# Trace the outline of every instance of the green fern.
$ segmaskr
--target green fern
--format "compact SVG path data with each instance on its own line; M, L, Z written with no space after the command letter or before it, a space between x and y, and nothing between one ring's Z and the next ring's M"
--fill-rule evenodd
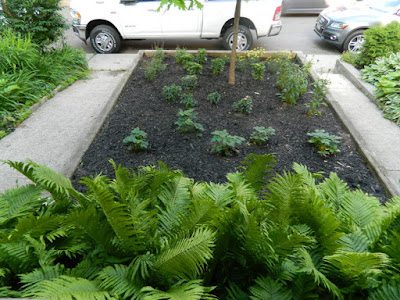
M141 290L146 294L140 299L145 300L200 300L213 300L218 298L208 293L214 289L212 288L202 286L202 280L193 280L188 282L180 281L174 285L166 292L152 288L153 287L146 287Z
M368 300L383 300L396 299L400 299L400 281L398 280L396 281L394 280L390 282L385 282L378 288L372 291L369 295Z
M271 300L275 299L286 300L292 300L292 295L291 291L286 288L281 282L276 281L269 277L261 277L256 279L256 285L250 287L250 291L252 295L249 299L256 300Z

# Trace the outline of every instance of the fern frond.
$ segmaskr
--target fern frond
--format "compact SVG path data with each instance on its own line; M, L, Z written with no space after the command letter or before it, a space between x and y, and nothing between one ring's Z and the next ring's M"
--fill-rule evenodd
M215 202L217 206L222 207L224 207L232 203L233 199L233 195L232 191L225 186L227 185L217 184L211 182L207 184L207 188L205 192L207 196Z
M128 266L123 265L113 265L105 268L99 273L98 277L101 281L99 286L101 289L109 291L113 295L117 296L119 298L126 299L131 298L136 299L140 295L140 291L143 287L143 283L136 277L136 274L130 274Z
M167 274L174 275L186 279L196 278L204 270L204 266L206 265L208 260L212 258L212 247L214 247L214 234L210 229L202 228L198 228L190 237L184 238L177 238L177 240L171 242L163 248L157 258L154 268L162 274Z
M29 293L32 288L33 287L44 280L49 280L55 278L57 278L62 275L64 271L64 267L59 264L57 264L53 266L46 266L39 269L36 269L29 273L23 274L20 275L20 282L24 285L22 286L23 290L23 293Z
M329 174L329 178L327 178L318 186L321 191L323 197L326 201L327 205L331 206L335 213L339 213L341 209L343 200L345 196L348 191L348 187L346 183L339 178L336 173L333 172Z
M230 283L229 285L230 286L226 288L227 295L226 300L247 300L249 299L249 295L241 289L234 283Z
M125 251L128 253L133 253L138 250L142 249L143 245L140 241L143 233L135 227L137 220L133 219L129 212L127 205L114 201L114 194L107 187L100 183L96 183L96 181L88 178L83 179L92 192L92 196L101 207L109 223Z
M169 208L174 207L180 207L189 203L191 196L189 189L192 184L192 180L188 178L181 176L183 177L176 177L169 181L164 183L161 187L158 197L161 201L165 207Z
M245 202L249 201L256 198L256 194L254 190L250 184L245 180L244 181L244 177L242 173L237 172L235 173L228 173L226 176L229 182L227 186L232 189L233 193L233 196L240 201Z
M12 289L11 287L7 286L0 286L0 298L21 298L22 296L21 292L13 290Z
M34 286L28 293L24 294L24 297L27 297L41 299L84 300L95 300L112 299L108 292L101 290L96 282L81 278L77 278L65 276L61 276L50 280L44 280Z
M400 234L397 232L391 232L390 237L387 244L382 246L382 252L387 253L385 254L389 255L393 262L397 263L398 265L400 262Z
M383 300L396 299L400 299L400 284L399 280L395 281L394 280L389 282L385 281L380 287L372 291L369 295L368 300Z
M110 185L110 187L120 196L121 202L122 200L128 198L128 195L134 191L135 187L134 182L135 184L135 180L132 174L128 169L123 167L120 165L117 166L115 162L112 160L109 161L113 167L115 174L115 178Z
M368 251L370 246L371 242L365 234L361 231L357 231L345 235L345 236L341 237L339 241L345 246L340 250L342 251L357 252L359 253Z
M241 162L242 165L238 168L244 175L246 180L250 183L252 187L256 192L260 192L265 186L273 171L276 161L274 154L267 154L263 155L249 154L245 159L245 160Z
M299 263L301 268L298 272L308 274L312 276L314 280L317 285L321 285L329 290L332 294L340 299L343 298L339 288L326 277L316 266L310 254L304 249L299 249L298 252L300 259Z
M143 287L142 291L144 295L141 300L189 300L213 300L217 299L215 296L209 293L213 290L213 288L207 287L202 286L202 280L193 280L188 282L180 281L173 286L166 292L149 287Z
M323 172L311 173L306 166L294 162L292 167L294 171L298 174L302 176L303 180L304 183L312 187L315 187L316 185L316 181L317 179L321 179L323 176Z
M38 266L38 262L32 259L32 257L27 250L27 246L26 241L22 240L18 240L20 241L10 242L0 244L0 266L6 266L10 269L16 274L24 273L29 271L33 266Z
M272 299L288 300L292 299L292 295L291 291L280 282L276 281L269 277L260 277L255 280L256 285L250 287L250 291L252 295L249 299L256 300L274 300Z
M328 268L333 272L335 272L341 276L346 280L354 281L356 280L362 282L364 286L368 286L368 283L375 283L371 286L375 285L377 279L383 272L390 262L389 258L386 254L380 253L362 252L362 253L339 251L338 253L324 257L324 261L328 264Z
M3 194L0 194L0 227L11 220L24 217L31 213L36 213L41 205L45 202L45 198L41 197L42 191L41 189L34 185L25 185L27 186L18 187L10 190L6 190Z
M365 228L369 224L374 222L382 217L382 211L380 203L378 199L374 197L368 195L359 190L347 193L343 199L342 204L342 208L341 212L343 213L344 217L343 219L349 222L349 230L355 227L361 229Z
M149 278L151 273L154 268L155 260L156 260L154 255L150 253L147 253L142 255L136 256L129 266L129 273L133 276L138 276L143 280L145 280Z

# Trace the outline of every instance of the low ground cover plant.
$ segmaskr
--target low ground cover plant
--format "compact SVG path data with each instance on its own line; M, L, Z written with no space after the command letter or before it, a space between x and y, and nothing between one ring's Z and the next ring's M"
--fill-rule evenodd
M196 106L197 102L194 98L192 93L184 93L180 95L181 104L182 103L185 107L186 108L191 108L195 106Z
M275 129L274 129L271 127L266 128L263 126L256 126L252 129L254 129L250 137L250 141L255 144L258 145L265 145L268 141L271 136L275 135Z
M226 59L218 57L220 58L214 58L211 62L211 64L212 74L216 75L222 73L224 71L225 65L225 60Z
M0 138L4 136L27 117L30 113L29 109L31 105L39 101L45 96L51 95L53 91L58 85L67 86L76 80L87 76L88 72L88 67L84 52L68 46L65 46L59 49L53 49L41 50L40 46L33 43L29 37L25 37L14 31L8 29L3 32L0 41L0 51L1 55L0 64Z
M148 149L147 133L143 131L138 127L136 127L131 131L131 135L130 135L125 138L124 137L123 143L127 144L128 148L128 150L134 151Z
M318 79L318 80L312 83L311 82L312 87L312 91L310 93L312 94L312 98L310 102L305 104L305 105L308 109L307 114L309 117L322 114L320 113L322 112L318 109L322 106L327 106L327 103L325 102L327 93L328 93L328 89L329 81L325 79Z
M318 154L325 156L334 154L336 152L340 152L338 146L342 137L335 136L330 134L324 130L318 129L315 130L315 131L311 133L307 133L307 135L311 137L308 141L309 143L314 144L318 151Z
M238 101L234 102L232 106L235 111L241 113L246 114L250 114L252 110L253 106L252 101L252 97L250 96L245 96L245 97Z
M212 145L211 152L221 155L226 156L230 156L239 152L239 146L246 140L242 137L238 136L233 136L228 133L226 129L221 131L215 131L211 133L213 137L212 137L211 141Z
M163 87L162 92L164 98L169 101L173 102L179 99L179 98L181 94L182 90L181 86L180 86L173 84L172 85L166 86Z
M208 101L212 104L216 105L220 102L221 98L221 94L217 92L211 92L213 93L209 93L207 97Z
M178 119L175 123L175 125L177 125L179 131L183 133L198 132L200 133L204 131L202 124L193 121L197 118L197 114L193 108L192 109L184 110L179 110L178 115L177 113Z
M198 82L198 77L195 75L187 75L181 78L181 87L185 90L189 90L193 89L197 86Z
M15 188L0 195L0 297L48 299L239 299L288 299L395 299L400 292L399 265L400 197L395 197L382 206L377 199L359 190L351 190L334 172L324 177L319 173L310 173L304 165L294 164L292 171L274 176L274 156L267 155L249 155L236 172L226 174L226 183L196 182L160 162L156 165L127 169L111 161L115 173L113 177L95 174L81 180L87 188L85 192L76 191L69 180L45 166L29 162L5 162L32 180L32 184Z

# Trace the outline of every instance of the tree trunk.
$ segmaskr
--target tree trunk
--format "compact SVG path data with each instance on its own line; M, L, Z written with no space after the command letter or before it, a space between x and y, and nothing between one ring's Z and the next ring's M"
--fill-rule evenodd
M233 43L230 58L230 62L229 77L228 84L234 85L235 83L235 71L237 42L238 36L238 32L240 16L241 4L241 0L236 0L235 14L234 17L234 28Z

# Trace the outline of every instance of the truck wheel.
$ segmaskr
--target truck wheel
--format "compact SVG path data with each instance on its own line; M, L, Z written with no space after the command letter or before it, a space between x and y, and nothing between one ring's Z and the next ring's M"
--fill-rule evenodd
M251 32L246 26L240 25L239 24L238 35L238 41L237 50L240 51L245 51L250 49L252 45L253 41L253 38ZM231 50L232 48L233 42L234 28L233 26L229 28L228 28L225 33L223 37L223 47L227 50Z
M343 45L343 51L348 51L354 53L359 53L361 52L362 44L363 44L365 40L364 35L364 30L357 30L350 34L346 39Z
M90 36L90 41L93 48L96 52L103 54L115 53L119 51L121 44L121 38L119 34L113 27L106 25L98 25L91 31Z

